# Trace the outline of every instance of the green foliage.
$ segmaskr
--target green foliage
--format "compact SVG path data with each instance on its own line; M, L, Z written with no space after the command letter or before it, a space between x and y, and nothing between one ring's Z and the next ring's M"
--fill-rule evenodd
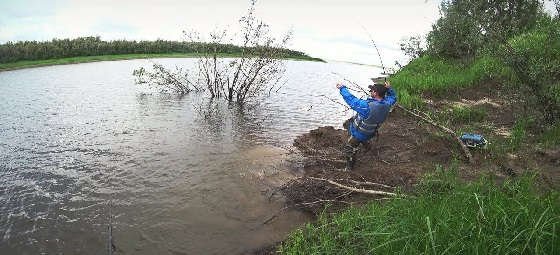
M424 56L414 60L390 79L398 95L400 104L410 107L417 107L422 105L422 100L420 96L423 93L429 93L439 95L454 89L472 87L478 85L480 82L491 79L495 79L516 80L512 72L500 59L489 56L485 56L477 58L470 64L464 64L458 61L452 60L446 60L430 56Z
M399 43L400 48L409 59L412 60L417 58L423 56L426 50L424 45L423 44L423 40L422 36L418 35L417 35L402 39Z
M462 123L481 122L487 115L486 111L482 109L478 108L471 108L460 106L454 106L451 110L450 115L451 121L454 123Z
M438 196L444 194L449 194L454 191L457 184L456 176L457 168L457 162L458 161L454 160L450 169L446 169L439 165L434 166L436 171L427 173L424 176L417 185L416 189L418 193L428 196Z
M510 37L524 32L534 27L536 23L538 15L542 12L542 3L538 0L526 0L516 1L513 3L509 0L486 1L468 0L446 0L441 3L441 11L442 17L433 25L433 29L428 35L429 53L433 55L448 58L468 58L476 56L479 50L483 48L491 47Z
M93 56L127 54L151 54L182 53L187 54L204 53L203 50L209 48L208 43L198 42L184 42L160 40L152 41L128 41L124 40L106 41L102 41L98 35L97 37L82 37L74 39L55 39L43 42L33 41L8 42L4 44L0 44L0 64L5 63L12 63L20 61L27 61L53 59L83 56ZM225 54L237 54L251 49L229 44L219 44L215 49L219 52ZM286 49L279 49L286 57L309 58L305 53Z
M512 67L521 79L522 83L521 88L530 106L528 110L534 110L527 114L541 116L541 118L550 123L560 120L560 90L559 86L560 74L560 20L547 17L542 17L536 28L524 34L511 38L503 49L504 61Z
M502 185L497 185L487 178L473 184L465 184L449 180L449 171L439 171L425 179L416 197L396 198L384 203L373 202L361 208L350 208L331 217L323 216L314 225L308 224L293 232L278 250L282 254L493 254L558 254L560 250L560 197L557 191L542 194L534 189L534 176L526 175L518 179L508 180Z
M546 146L555 146L560 145L560 124L555 124L557 125L550 126L545 129L541 135L539 139L541 143L542 143Z
M525 141L526 137L527 129L528 125L528 121L524 120L517 120L514 125L512 129L511 133L507 139L506 145L507 143L508 147L507 149L511 152L514 152L518 150Z

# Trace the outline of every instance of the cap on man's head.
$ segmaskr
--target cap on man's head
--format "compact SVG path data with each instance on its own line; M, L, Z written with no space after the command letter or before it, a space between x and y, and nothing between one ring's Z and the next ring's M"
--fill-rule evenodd
M375 84L373 85L368 85L368 87L370 90L371 91L375 91L380 97L384 98L386 93L388 89L382 84Z

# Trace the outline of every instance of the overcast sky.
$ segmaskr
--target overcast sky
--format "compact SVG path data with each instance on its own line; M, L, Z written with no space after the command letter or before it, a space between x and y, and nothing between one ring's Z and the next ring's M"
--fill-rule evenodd
M122 39L135 40L154 40L159 38L169 40L182 40L182 30L195 30L206 33L216 28L229 27L236 30L237 20L246 13L250 0L161 0L157 1L137 0L0 0L0 42L27 40L50 40L54 38L72 38L83 36L99 35L104 40ZM380 61L368 37L368 31L378 46L385 65L393 65L395 60L403 60L397 43L403 38L417 34L426 34L439 16L439 1L434 0L258 0L256 8L256 16L269 24L272 30L279 33L292 29L294 33L290 48L305 52L312 56L333 60L339 60L379 65Z

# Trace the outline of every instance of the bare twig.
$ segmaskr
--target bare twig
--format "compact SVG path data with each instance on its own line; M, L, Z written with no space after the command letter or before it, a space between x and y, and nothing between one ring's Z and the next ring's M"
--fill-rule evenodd
M369 93L359 85L356 83L348 79L342 75L338 73L334 72L331 72L331 73L340 77L345 81L352 85L360 90L361 91L357 91L351 88L347 87L350 90L358 92L362 92L366 94L366 95L370 95L370 93Z
M361 182L363 181L348 180L344 180L353 183L357 185L366 185L379 186L381 187L394 189L395 187L379 183L369 182L365 181ZM345 179L341 179L339 180L343 180Z
M474 161L471 154L469 150L463 142L462 142L454 131L444 126L437 123L432 120L422 116L398 104L396 106L401 109L410 114L434 126L439 128L445 132L451 135L458 142L464 153L466 158L468 159L469 163L474 163Z
M357 188L344 185L331 180L321 178L309 177L308 178L310 179L320 181L324 181L341 188L355 192L367 194L376 195L398 196L403 196L405 195L400 195L395 193L382 191L374 190L370 190L361 188Z
M331 98L324 95L318 95L322 97L323 97L332 102L338 104L342 106L347 110L350 110L350 107L347 105L341 103Z

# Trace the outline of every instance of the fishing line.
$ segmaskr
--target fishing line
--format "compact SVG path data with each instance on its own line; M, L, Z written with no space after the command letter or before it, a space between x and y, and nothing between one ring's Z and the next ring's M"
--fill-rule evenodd
M382 66L383 70L383 75L387 75L388 74L385 67L383 63L383 61L377 46L371 35L365 27L366 26L361 25L362 29L365 31L369 38L375 48ZM386 78L385 76L385 80L386 82Z

